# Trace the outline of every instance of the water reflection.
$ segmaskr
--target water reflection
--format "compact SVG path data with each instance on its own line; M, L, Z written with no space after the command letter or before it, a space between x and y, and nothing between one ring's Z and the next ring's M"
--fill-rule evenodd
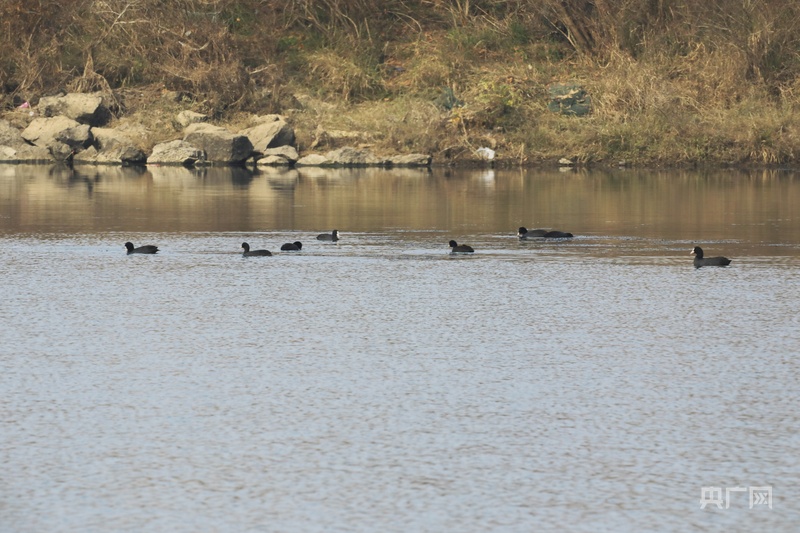
M797 501L798 362L800 277L797 179L790 173L531 172L496 170L278 170L0 166L0 276L3 280L0 337L3 471L2 531L530 531L534 530L621 531L751 530L788 531L800 518L791 503ZM775 510L749 509L745 498L726 509L698 509L701 486L775 486ZM572 230L577 238L563 242L519 242L514 233L522 226ZM733 267L694 269L688 250L700 235L707 254L733 257ZM240 257L242 241L277 252L261 261ZM125 255L124 241L160 246L158 255ZM476 254L452 258L446 245L450 238L475 246ZM316 234L336 228L344 233L337 244L316 241ZM280 242L307 241L302 253L279 253Z
M517 227L558 227L582 236L637 236L655 239L681 239L700 242L733 240L768 245L800 242L800 228L793 213L800 202L800 187L795 173L773 170L742 172L726 170L701 172L616 170L612 171L505 170L487 169L335 169L313 168L279 169L151 167L35 166L18 165L0 167L0 184L2 188L0 230L7 232L82 232L99 230L135 232L260 231L318 231L335 227L348 232L386 231L394 229L455 232L460 235L483 234L513 234Z

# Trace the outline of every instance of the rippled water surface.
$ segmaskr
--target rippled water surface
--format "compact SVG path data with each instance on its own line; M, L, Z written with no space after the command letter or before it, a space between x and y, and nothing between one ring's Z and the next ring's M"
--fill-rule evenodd
M176 169L76 171L44 167L0 167L0 421L0 532L143 531L200 532L463 531L797 531L800 526L800 361L800 180L792 173L594 173L317 171L259 174L221 169L198 173ZM570 241L520 242L514 235L519 225L573 231ZM689 251L694 244L734 259L728 268L693 268ZM122 244L126 241L160 246L156 256L126 256ZM751 487L772 487L772 508L748 503ZM723 503L701 509L702 487L720 487ZM475 247L474 256L450 256L446 243L452 238ZM273 257L241 258L240 242L274 251ZM315 235L337 227L343 236L337 244L318 242ZM300 240L301 253L279 253L280 244Z

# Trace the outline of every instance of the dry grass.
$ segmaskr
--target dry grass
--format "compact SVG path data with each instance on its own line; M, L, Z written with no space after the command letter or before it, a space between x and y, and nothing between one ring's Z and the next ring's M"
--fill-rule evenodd
M0 97L8 109L15 98L31 100L61 90L100 90L120 96L122 121L144 123L154 138L175 135L165 117L187 107L210 114L215 120L235 122L250 114L290 113L301 143L310 146L318 129L360 131L365 142L384 152L430 152L440 161L470 159L479 145L496 148L500 163L538 163L570 157L584 163L681 164L784 164L794 161L800 149L798 104L800 69L800 8L788 0L680 2L558 0L494 2L457 2L345 0L297 3L257 0L106 1L7 0L0 4ZM580 83L592 97L593 113L580 118L557 115L546 108L551 83ZM448 110L434 104L448 87L463 104ZM185 94L180 102L153 95L161 92ZM138 90L151 98L133 98ZM299 94L312 95L298 105Z

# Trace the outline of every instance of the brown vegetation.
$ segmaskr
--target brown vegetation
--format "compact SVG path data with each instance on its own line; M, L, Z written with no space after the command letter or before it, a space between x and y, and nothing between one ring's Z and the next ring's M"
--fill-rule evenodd
M223 121L241 121L248 113L287 113L296 126L301 149L310 147L317 129L364 131L371 143L385 151L432 153L439 161L472 157L477 146L493 146L502 161L525 163L571 157L585 163L627 161L633 164L782 164L793 162L800 147L797 97L800 68L800 7L787 0L623 0L615 3L608 0L303 0L290 2L270 0L6 0L0 4L0 96L5 107L60 91L112 91L121 99L120 117L140 120L165 103L154 95L166 91L184 96L175 106L206 112ZM547 110L549 85L560 82L580 83L592 97L593 111L588 117L567 117ZM464 105L451 107L435 104L447 87Z

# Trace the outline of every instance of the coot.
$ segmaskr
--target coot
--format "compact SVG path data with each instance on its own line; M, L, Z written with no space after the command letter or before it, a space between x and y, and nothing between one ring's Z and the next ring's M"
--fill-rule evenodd
M339 231L334 229L330 234L326 233L320 234L316 237L318 239L316 240L324 241L335 242L339 240L338 232Z
M295 243L286 243L281 246L281 250L284 251L300 251L302 247L302 243L298 241L293 242Z
M153 245L145 245L135 248L131 242L125 242L125 247L128 255L133 254L156 254L159 250L157 246Z
M722 256L704 258L704 253L701 247L695 246L690 254L695 256L694 261L694 267L699 268L705 266L728 266L732 260Z
M255 250L250 251L250 246L247 242L243 242L241 246L244 250L243 257L269 256L272 256L271 252L265 249Z
M520 227L518 230L518 236L520 239L543 238L562 239L574 237L572 233L555 230L548 230L542 229L528 230L524 227Z
M455 240L450 240L449 245L452 249L451 253L473 253L474 249L470 246L466 245L458 245Z

